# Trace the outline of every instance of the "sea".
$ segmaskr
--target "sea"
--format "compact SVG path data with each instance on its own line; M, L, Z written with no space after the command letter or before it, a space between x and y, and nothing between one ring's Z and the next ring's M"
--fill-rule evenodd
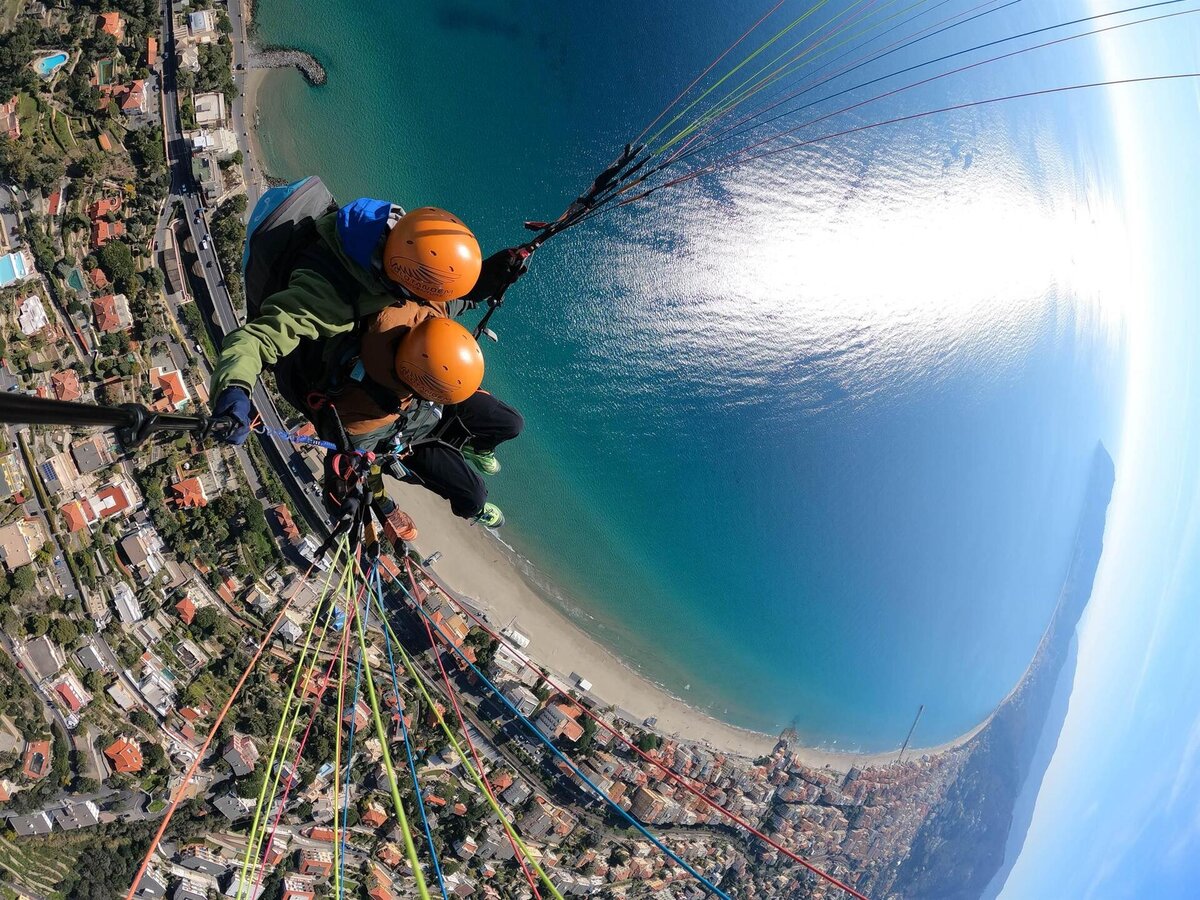
M509 519L501 536L529 563L528 573L573 619L627 662L687 701L732 724L772 732L791 727L812 746L877 751L898 747L922 705L914 745L935 746L977 725L1022 677L1062 587L1092 450L1099 439L1118 457L1127 339L1121 185L1108 98L1094 89L977 106L860 131L724 169L607 213L546 243L493 322L500 341L486 344L488 388L520 408L528 424L490 488ZM256 0L260 42L310 51L327 68L328 83L313 88L292 70L269 73L258 96L264 168L279 179L318 174L346 201L363 195L452 209L475 230L487 252L525 240L524 220L554 218L684 87L772 5L768 0L565 1L443 0L409 4L371 0ZM710 83L811 7L820 8L724 83L727 89L789 47L810 48L796 77L812 83L876 49L892 54L807 94L805 101L978 44L1093 13L1085 1L804 4L788 0L715 68ZM1082 38L964 71L858 106L767 146L999 96L1105 78L1094 39ZM1096 27L1088 24L1002 44L881 81L767 126L756 138L960 66ZM972 10L989 14L906 47L901 38ZM798 89L796 79L770 85L754 103Z

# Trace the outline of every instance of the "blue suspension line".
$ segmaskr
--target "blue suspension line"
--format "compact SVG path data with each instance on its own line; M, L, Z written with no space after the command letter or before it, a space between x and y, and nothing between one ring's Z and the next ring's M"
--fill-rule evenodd
M448 895L437 852L434 845L416 769L409 732L404 720L404 710L399 689L397 671L394 660L392 638L386 623L383 630L394 693L396 697L397 707L408 765L414 788L424 831L429 847L434 869L443 900L448 900ZM381 620L386 620L386 612L383 602L383 591L378 566L371 574L376 602Z
M389 576L392 582L399 586L415 610L435 629L442 639L466 664L470 669L492 692L540 741L605 803L667 856L679 865L712 893L725 900L733 899L675 853L641 823L613 801L601 790L518 709L447 637L438 625L415 599L402 582L393 576Z

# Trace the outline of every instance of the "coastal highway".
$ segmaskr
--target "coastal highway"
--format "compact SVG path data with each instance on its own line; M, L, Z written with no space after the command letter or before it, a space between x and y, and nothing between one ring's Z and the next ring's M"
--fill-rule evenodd
M184 220L194 243L210 305L210 323L218 347L223 336L237 329L242 323L231 299L213 240L209 240L205 249L203 240L209 233L206 210L194 187L190 166L190 153L181 132L176 74L177 55L174 51L174 36L172 15L169 7L164 11L163 46L171 50L163 56L164 131L171 174L171 195L166 206L168 212L177 198L184 206ZM264 451L274 462L283 484L310 525L319 533L325 531L327 519L324 509L296 478L288 464L297 453L292 445L274 438L262 437ZM285 425L269 393L259 383L253 390L252 401L264 424L270 428L285 432ZM245 58L244 31L240 29L243 18L238 10L234 34L242 36L234 42L236 59ZM244 156L249 156L248 138L238 137Z

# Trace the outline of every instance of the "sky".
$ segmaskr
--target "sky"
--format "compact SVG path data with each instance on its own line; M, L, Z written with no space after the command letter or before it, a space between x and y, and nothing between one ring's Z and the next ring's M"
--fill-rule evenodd
M1037 898L1193 898L1200 895L1200 537L1200 211L1200 82L1187 81L1149 90L1118 89L1109 93L1120 152L1135 295L1129 324L1130 354L1124 426L1117 456L1116 485L1092 601L1079 630L1079 663L1067 718L1037 801L1026 841L1000 896L1006 900ZM1188 20L1135 46L1125 39L1105 46L1107 78L1166 72L1200 71L1200 23Z

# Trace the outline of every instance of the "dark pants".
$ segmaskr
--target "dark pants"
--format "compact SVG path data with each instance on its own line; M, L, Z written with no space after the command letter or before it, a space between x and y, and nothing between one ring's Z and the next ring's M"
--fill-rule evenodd
M517 410L487 392L479 391L464 402L445 408L443 424L438 441L416 446L401 462L413 473L403 480L409 483L419 484L449 501L455 515L471 519L481 512L487 497L487 489L481 476L464 458L458 448L468 444L477 452L485 453L493 450L501 443L517 437L523 429L523 418Z

